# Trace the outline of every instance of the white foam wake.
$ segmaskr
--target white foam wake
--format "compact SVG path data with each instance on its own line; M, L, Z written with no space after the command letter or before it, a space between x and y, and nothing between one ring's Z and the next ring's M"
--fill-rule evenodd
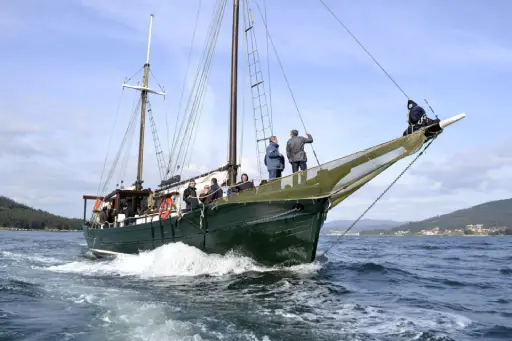
M321 267L318 263L314 263L289 267L267 267L259 265L252 259L231 253L226 255L207 254L194 247L179 242L161 246L151 251L142 252L138 255L119 255L112 260L99 262L86 260L48 267L47 269L52 271L81 273L86 275L113 274L123 276L138 276L142 278L152 278L174 276L197 276L201 275L220 276L228 274L237 274L251 271L262 272L284 270L302 273L309 273L317 271Z

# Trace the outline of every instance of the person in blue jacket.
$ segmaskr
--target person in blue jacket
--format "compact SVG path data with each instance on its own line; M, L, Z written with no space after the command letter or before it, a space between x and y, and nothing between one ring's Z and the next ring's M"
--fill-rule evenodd
M276 136L270 136L270 142L266 149L265 160L265 164L267 167L269 174L269 179L280 178L285 167L285 160L283 155L279 151L278 140Z

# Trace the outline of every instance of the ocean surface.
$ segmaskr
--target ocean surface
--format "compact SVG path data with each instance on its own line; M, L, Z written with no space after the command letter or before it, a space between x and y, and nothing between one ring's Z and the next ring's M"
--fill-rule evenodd
M512 340L512 237L345 237L328 253L328 260L307 265L284 268L262 267L245 257L207 255L196 249L182 244L168 245L141 255L96 261L88 251L81 233L57 233L0 231L0 340L244 340L394 340ZM322 237L320 252L338 237Z

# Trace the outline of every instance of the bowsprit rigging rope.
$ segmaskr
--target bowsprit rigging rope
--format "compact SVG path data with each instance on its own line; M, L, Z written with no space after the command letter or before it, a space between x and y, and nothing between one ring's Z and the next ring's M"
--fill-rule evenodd
M395 85L403 94L406 98L409 98L407 94L405 92L391 76L380 64L373 56L362 44L348 28L336 15L325 3L323 0L319 0L323 5L332 15L349 34L359 45L386 75Z
M327 249L320 257L324 256L330 251L332 247L338 243L340 239L348 233L367 213L384 195L405 173L425 152L437 137L436 135L423 149L405 168L395 179L374 201L347 229L333 242L331 244Z
M303 127L307 133L307 130L303 119L298 106L297 102L293 93L282 64L271 36L267 26L267 23L263 15L258 2L256 2L257 8L263 23L269 40L271 44L277 59L279 65L288 88L295 106L297 112ZM312 144L309 144L311 147L316 160L318 165L321 166L315 150Z

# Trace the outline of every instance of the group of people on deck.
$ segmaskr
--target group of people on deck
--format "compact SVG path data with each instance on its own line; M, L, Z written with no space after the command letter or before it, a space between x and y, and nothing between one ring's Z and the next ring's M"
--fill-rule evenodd
M291 165L293 173L299 171L305 171L307 168L307 156L303 146L307 143L312 143L313 141L312 135L306 132L307 137L298 136L298 130L293 129L290 133L290 138L287 142L286 151L288 161ZM277 136L271 136L269 144L267 147L264 161L269 174L269 179L280 178L285 167L285 158L279 151L279 146Z
M186 209L194 209L199 207L201 203L205 205L211 204L215 200L223 197L223 191L217 182L217 178L212 178L210 185L204 186L203 190L198 196L195 180L191 181L183 193L183 200L186 204ZM291 165L293 173L299 171L305 171L307 168L307 156L304 150L304 144L313 142L312 134L306 133L307 137L299 136L296 129L290 131L290 138L287 143L286 150L288 161ZM285 158L279 151L279 146L277 136L272 136L267 147L264 161L269 173L269 180L273 179L280 178L285 167ZM250 181L247 174L243 173L241 176L241 181L228 190L228 195L238 192L254 188L254 183ZM262 185L267 181L262 181Z
M191 181L188 186L183 193L183 200L186 204L186 209L194 209L199 207L200 203L207 205L211 204L215 200L223 197L224 194L222 188L220 187L216 178L211 178L211 185L205 185L202 192L198 195L197 194L196 184L194 180ZM254 185L252 181L249 181L248 175L244 172L241 177L241 182L237 183L235 187L231 188L229 192L228 190L228 195L233 192L237 192L249 189L254 188Z
M183 200L186 204L186 209L195 209L199 207L201 203L205 205L209 205L215 200L223 197L224 194L222 189L217 182L217 178L211 178L211 185L205 185L202 191L198 196L198 191L194 180L191 181L183 193ZM307 137L298 136L298 131L294 129L290 133L290 138L287 143L286 150L288 160L294 173L298 171L305 171L307 168L307 156L304 150L304 144L313 142L312 134L306 133ZM272 136L266 150L265 160L264 161L269 173L269 180L281 177L285 166L285 158L279 151L278 140L276 136ZM228 195L250 189L255 188L254 183L250 181L247 174L243 173L241 176L241 181L228 190ZM260 185L267 183L264 179Z

